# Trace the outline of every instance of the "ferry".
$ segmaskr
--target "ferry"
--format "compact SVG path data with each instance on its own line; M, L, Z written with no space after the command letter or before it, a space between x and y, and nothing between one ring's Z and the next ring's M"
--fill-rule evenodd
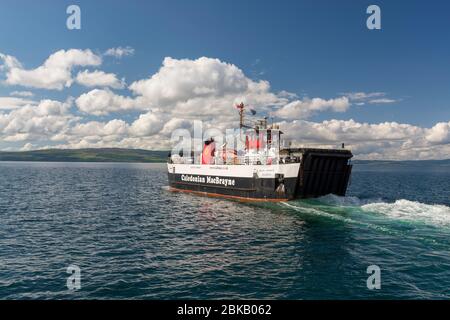
M349 182L352 168L351 159L353 155L343 144L341 148L331 149L286 147L282 139L283 134L278 124L268 124L267 118L257 120L251 125L244 123L245 105L242 103L235 106L239 110L241 139L246 142L240 150L230 149L224 144L220 146L211 138L203 142L202 152L185 155L181 152L176 154L169 154L167 163L169 187L171 191L185 192L208 196L228 198L245 201L286 201L302 198L311 198L331 194L345 196Z

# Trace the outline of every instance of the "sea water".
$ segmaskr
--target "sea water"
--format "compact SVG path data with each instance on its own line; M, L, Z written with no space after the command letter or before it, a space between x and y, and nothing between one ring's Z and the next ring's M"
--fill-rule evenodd
M369 163L355 164L347 197L327 196L321 198L284 203L250 204L178 193L168 192L166 168L163 164L54 163L0 162L0 299L9 299L260 299L450 299L450 166L430 163L407 163L397 164ZM381 289L369 289L367 268L374 265L380 268ZM79 267L79 289L70 291L68 266Z

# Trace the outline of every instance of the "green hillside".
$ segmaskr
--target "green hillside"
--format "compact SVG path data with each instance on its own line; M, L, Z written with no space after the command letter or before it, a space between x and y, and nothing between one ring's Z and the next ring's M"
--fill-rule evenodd
M53 149L29 151L17 152L0 152L0 161L36 161L69 162L151 162L165 162L169 151L154 151L138 149L103 148L98 149Z

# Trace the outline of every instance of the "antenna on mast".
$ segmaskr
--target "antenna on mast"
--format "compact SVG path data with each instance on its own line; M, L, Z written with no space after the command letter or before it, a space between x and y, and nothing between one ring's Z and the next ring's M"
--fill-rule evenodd
M240 122L240 128L242 129L244 126L244 114L245 106L243 102L239 103L241 104L236 104L236 108L239 110Z
M244 126L244 116L245 106L243 102L239 103L241 104L236 104L236 108L239 110L240 124L240 134L242 138L242 129Z

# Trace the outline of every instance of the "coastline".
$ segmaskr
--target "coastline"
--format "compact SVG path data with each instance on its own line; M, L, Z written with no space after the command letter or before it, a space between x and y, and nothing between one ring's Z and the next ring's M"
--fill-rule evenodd
M0 151L0 162L78 162L111 163L166 163L169 151L165 150L123 149L125 148L88 148L84 149L46 149L27 151ZM450 166L450 157L449 159L429 160L373 160L353 159L352 163L358 165L374 165L378 166L382 165L391 166L414 165L421 165L429 163L435 165Z

